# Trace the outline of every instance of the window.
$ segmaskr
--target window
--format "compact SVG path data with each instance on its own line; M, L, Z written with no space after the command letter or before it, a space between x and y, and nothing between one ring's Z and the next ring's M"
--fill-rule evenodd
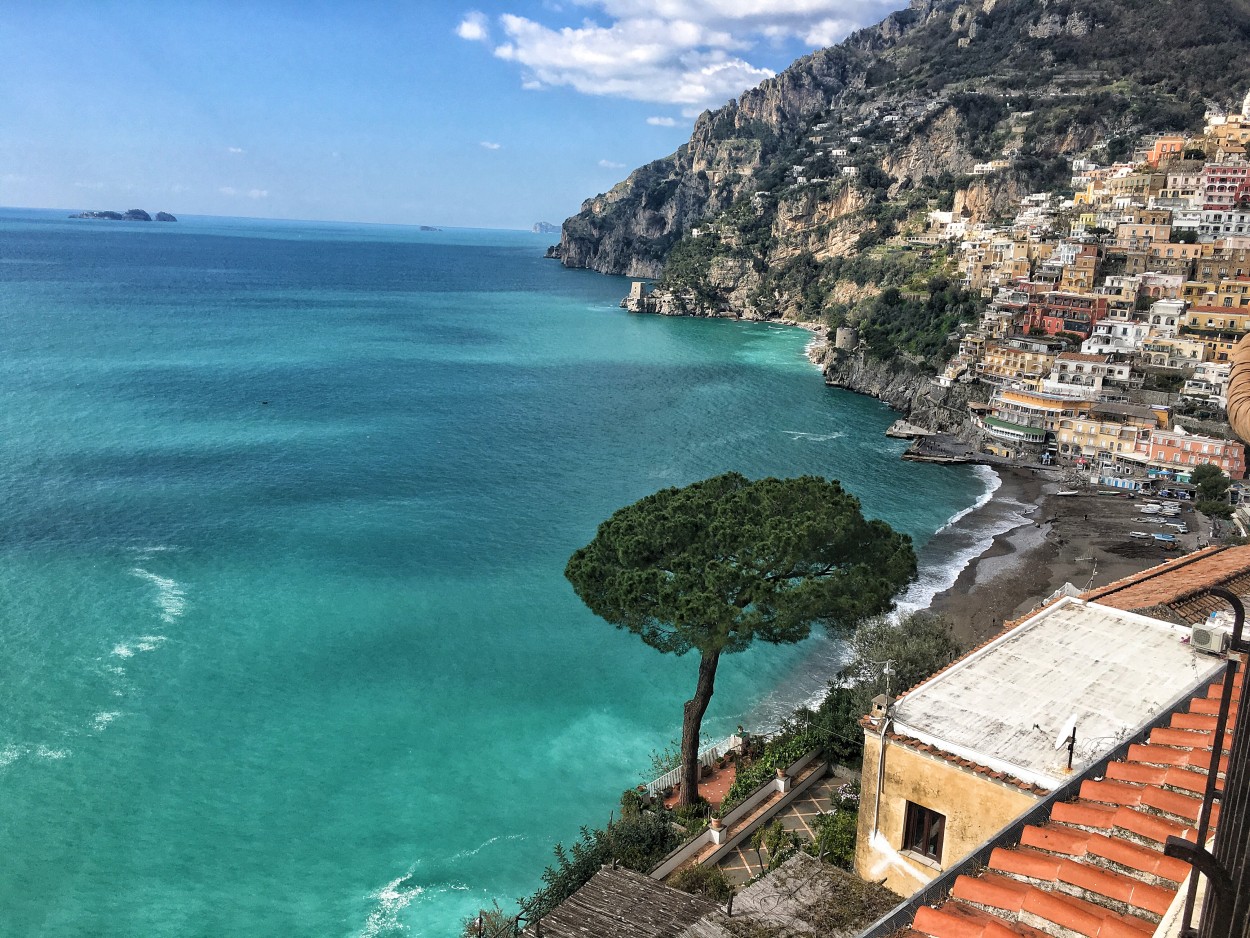
M945 816L924 807L907 801L902 849L912 851L940 863L944 836Z

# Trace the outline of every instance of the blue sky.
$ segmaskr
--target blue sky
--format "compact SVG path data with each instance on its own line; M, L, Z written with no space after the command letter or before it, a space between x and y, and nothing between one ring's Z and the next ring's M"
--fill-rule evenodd
M545 220L557 223L641 164L668 154L686 140L698 111L722 103L801 56L905 4L905 0L496 0L490 2L262 0L248 2L0 0L0 205L72 209L149 209L194 214L514 228Z

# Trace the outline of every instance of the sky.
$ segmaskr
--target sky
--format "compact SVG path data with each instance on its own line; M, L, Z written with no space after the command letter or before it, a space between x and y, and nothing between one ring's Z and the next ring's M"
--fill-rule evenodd
M685 140L702 109L718 107L806 54L880 19L904 0L366 0L0 0L0 206L122 211L132 208L188 214L524 229L540 219L558 224L587 198L606 191L637 166L671 153Z

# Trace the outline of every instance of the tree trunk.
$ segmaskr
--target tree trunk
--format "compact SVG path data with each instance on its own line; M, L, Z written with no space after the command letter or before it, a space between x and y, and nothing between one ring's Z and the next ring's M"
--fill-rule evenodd
M699 665L697 686L694 696L684 704L681 750L682 776L679 804L688 805L695 803L698 789L700 732L702 719L713 695L715 678L720 652L702 652Z

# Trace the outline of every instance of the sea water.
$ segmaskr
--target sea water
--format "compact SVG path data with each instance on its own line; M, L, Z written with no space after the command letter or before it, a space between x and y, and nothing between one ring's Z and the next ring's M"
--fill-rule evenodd
M679 729L681 704L693 688L695 660L658 654L588 613L561 576L567 558L613 510L654 491L733 469L752 477L811 473L840 478L865 507L925 545L950 519L986 495L989 479L974 470L900 462L903 444L881 435L894 416L877 401L827 389L805 356L806 332L764 324L633 316L616 308L629 283L543 261L544 239L520 233L190 218L171 224L68 220L63 212L5 210L0 227L0 935L110 938L455 935L464 916L534 891L553 844L600 823ZM825 685L837 661L837 645L819 636L797 647L758 647L723 661L705 736L777 717ZM949 581L980 532L963 546L924 553L927 593Z

